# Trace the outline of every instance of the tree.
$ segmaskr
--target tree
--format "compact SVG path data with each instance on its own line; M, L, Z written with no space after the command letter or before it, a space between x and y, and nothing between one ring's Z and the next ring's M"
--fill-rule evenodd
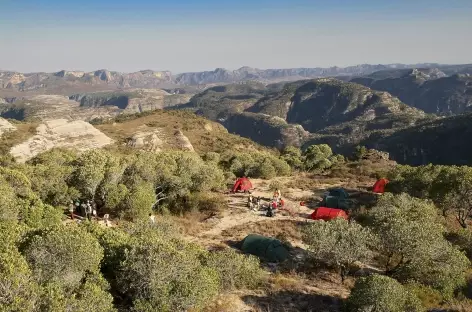
M443 228L439 222L435 207L431 202L411 197L406 194L396 195L385 193L378 203L368 214L372 228L379 238L379 245L378 249L384 260L386 274L402 281L414 281L431 286L440 291L446 297L450 297L455 289L461 286L465 282L464 274L468 266L469 262L463 253L459 252L456 248L446 241L443 235Z
M76 169L71 178L71 185L80 191L82 195L92 199L94 198L98 187L104 178L105 177L106 167L108 160L108 154L102 150L91 150L84 153L75 161L74 165Z
M266 179L270 179L274 178L277 174L275 169L270 160L271 159L265 159L259 166L256 171L256 172L255 176L261 178Z
M364 158L367 153L368 152L366 147L364 146L356 146L355 153L355 158L358 160L360 160Z
M24 252L25 256L33 271L35 277L40 284L51 283L56 283L62 287L67 288L77 288L88 272L99 272L100 262L103 257L103 251L98 242L93 236L77 226L59 226L54 228L41 231L29 239L27 241Z
M192 308L200 308L217 293L219 286L219 276L217 271L201 264L200 259L205 251L191 244L165 235L157 229L149 228L132 233L133 240L127 252L117 271L117 277L118 289L124 298L128 299L133 303L134 311L186 311Z
M354 222L350 223L343 219L339 218L328 222L318 221L313 223L304 230L304 241L309 245L309 249L314 259L333 266L339 270L342 282L348 274L353 263L357 261L363 261L369 258L371 254L369 247L376 240L368 228L364 228L360 225Z
M18 251L15 246L2 241L2 247L0 247L0 311L37 311L38 307L40 289L38 285L36 284L26 261Z
M152 211L153 206L156 200L154 187L149 183L143 182L140 184L135 186L127 195L122 205L122 210L124 215L127 219L136 221L137 220L147 218Z
M423 166L413 167L406 165L398 165L392 170L388 174L389 183L388 186L389 191L396 193L407 193L412 196L419 198L430 198L430 194L433 183L437 178L443 166L435 166L430 164Z
M460 167L444 167L438 177L432 188L432 196L442 209L444 214L451 209L455 212L456 218L461 226L466 229L468 225L467 222L470 217L472 217L472 191L470 187L472 184L472 168L467 166L462 166Z
M437 223L437 216L435 207L429 202L419 199L411 197L407 194L395 195L386 192L380 199L376 206L372 208L368 214L374 232L378 234L380 241L379 247L381 252L385 257L385 269L387 274L393 274L398 267L409 261L417 255L417 251L420 246L426 246L425 243L431 240L441 240L443 228Z
M349 311L356 312L365 312L369 311L376 312L419 312L426 311L417 297L405 289L400 283L393 279L385 276L375 274L367 277L362 277L357 280L346 304Z
M302 154L300 149L292 146L290 146L285 148L282 152L282 154L281 158L286 162L293 168L299 170L303 169L303 161Z
M331 163L328 159L333 155L331 148L326 144L321 144L319 145L312 145L307 148L304 153L305 162L304 163L305 169L310 170L322 169L321 170L331 167Z

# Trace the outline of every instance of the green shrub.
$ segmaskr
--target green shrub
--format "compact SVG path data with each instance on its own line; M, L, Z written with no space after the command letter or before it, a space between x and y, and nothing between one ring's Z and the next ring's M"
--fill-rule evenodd
M353 222L350 223L344 219L338 218L329 222L321 221L315 222L304 228L304 241L308 244L312 257L316 260L334 267L339 270L342 282L349 272L354 262L368 259L371 254L369 247L375 240L369 229Z
M372 311L405 312L418 312L426 311L416 296L403 287L400 283L389 277L375 274L368 277L362 277L357 280L354 287L351 292L346 304L348 311L357 312Z
M182 241L171 240L158 234L146 232L146 236L139 235L133 242L126 254L117 271L117 279L118 289L123 296L133 302L133 311L186 311L191 308L195 309L203 307L207 302L217 294L219 287L219 275L217 271L202 265L199 258L205 251Z
M440 292L430 287L417 283L410 283L405 285L406 289L411 293L415 295L421 302L423 306L429 310L441 306L442 302L443 302L443 298Z
M18 251L14 245L11 245L4 241L2 241L2 247L0 247L0 283L1 287L0 304L0 311L21 311L30 312L37 311L40 293L40 289L35 281L26 261Z
M54 283L70 289L79 286L82 280L88 272L98 272L100 266L100 262L103 257L103 251L95 237L80 228L76 226L58 226L58 227L42 231L35 235L28 241L24 252L25 256L33 271L35 277L40 284L50 283Z
M453 294L454 290L462 286L465 282L465 273L470 263L463 253L446 241L443 235L443 226L439 223L436 210L430 201L423 200L403 194L396 196L388 193L383 195L376 206L370 210L368 214L373 230L379 237L379 252L384 258L384 263L387 274L405 282L414 281L430 286L440 291L445 298L450 298Z
M263 277L264 272L260 267L260 263L257 257L242 255L231 249L226 249L222 251L211 252L205 257L204 264L218 272L220 276L220 289L225 291L244 288L253 288L259 285Z

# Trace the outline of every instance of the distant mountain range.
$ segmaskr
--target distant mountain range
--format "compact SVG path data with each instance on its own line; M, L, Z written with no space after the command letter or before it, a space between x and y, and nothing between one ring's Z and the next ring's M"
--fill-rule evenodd
M100 70L93 72L63 71L52 73L21 73L0 71L0 117L30 121L47 120L60 118L85 120L96 123L118 115L146 112L158 109L185 109L220 123L229 131L269 147L283 148L287 146L305 147L311 144L328 143L336 152L348 154L359 144L389 152L394 159L402 163L419 164L427 163L472 164L469 155L471 150L464 148L472 128L472 115L461 115L472 111L472 65L417 64L413 65L395 64L391 65L363 65L347 67L284 69L263 70L246 67L231 71L220 68L212 71L174 75L167 71L155 71L147 70L134 73L123 73Z
M443 115L455 114L472 111L472 77L469 73L471 68L465 67L459 72L453 72L443 71L437 68L424 68L389 71L380 71L365 76L352 78L350 81L364 85L372 89L384 91L388 92L397 97L405 103L428 113Z
M132 73L122 73L103 69L92 72L72 71L63 70L55 73L22 73L11 71L0 71L0 97L16 96L20 93L41 94L54 94L69 95L77 93L132 88L170 88L182 86L195 86L213 84L221 84L255 80L266 83L281 81L290 81L310 78L331 77L339 77L345 80L349 77L364 76L379 71L397 70L413 68L437 68L441 70L447 75L458 73L472 73L472 65L444 65L431 63L407 65L403 64L371 65L367 64L345 67L313 68L269 69L259 69L247 67L243 67L236 70L229 70L221 68L209 71L178 74L174 75L168 71L159 71L145 70Z

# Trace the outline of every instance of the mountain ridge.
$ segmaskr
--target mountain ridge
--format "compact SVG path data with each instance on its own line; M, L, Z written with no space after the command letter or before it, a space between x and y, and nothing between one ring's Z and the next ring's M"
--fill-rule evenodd
M160 88L191 85L201 85L239 82L253 80L264 82L292 81L310 78L333 77L351 77L367 75L377 71L393 69L423 68L445 68L448 73L472 72L472 64L449 65L429 63L421 64L362 64L344 67L333 66L329 67L261 69L244 66L235 70L219 68L210 71L190 72L174 74L167 70L151 70L147 69L129 73L103 69L88 72L84 71L63 69L56 72L33 72L25 73L14 71L0 70L0 91L16 94L27 92L44 92L65 95L74 91L68 91L74 89L75 93L79 93L84 89L95 91L99 88L103 91L130 88Z

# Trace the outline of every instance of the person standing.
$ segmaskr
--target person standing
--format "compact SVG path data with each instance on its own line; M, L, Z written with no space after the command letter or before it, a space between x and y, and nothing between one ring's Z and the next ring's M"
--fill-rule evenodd
M109 227L110 225L109 214L105 214L104 217L104 221L106 226Z
M85 219L88 219L88 211L87 204L84 200L84 202L82 202L80 206L81 206L82 213Z
M71 219L74 220L74 212L75 206L73 201L71 200L69 204L69 211Z
M149 215L149 216L151 224L155 224L155 214L154 216L151 212Z

